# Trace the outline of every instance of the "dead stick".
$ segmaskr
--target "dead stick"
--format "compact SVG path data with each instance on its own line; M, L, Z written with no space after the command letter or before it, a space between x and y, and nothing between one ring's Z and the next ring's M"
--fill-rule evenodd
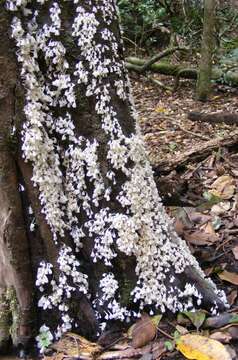
M167 116L164 116L166 120L167 120L174 124L178 127L184 132L189 134L200 138L207 141L209 140L209 138L199 133L196 133L186 129L182 126L174 119Z
M154 165L154 171L155 175L159 176L161 174L168 173L180 167L180 168L185 166L189 163L197 161L198 159L202 159L206 158L209 154L223 146L226 147L230 147L236 145L238 142L238 130L234 130L236 131L231 132L223 137L216 138L199 144L194 145L191 149L189 149L183 153L176 156L170 159L164 159Z

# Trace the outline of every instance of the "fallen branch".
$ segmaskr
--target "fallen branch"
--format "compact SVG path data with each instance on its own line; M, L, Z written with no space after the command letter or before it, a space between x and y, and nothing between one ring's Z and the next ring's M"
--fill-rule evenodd
M176 77L175 84L175 90L178 86L180 78L193 79L197 79L198 70L195 68L188 68L188 64L181 64L179 65L175 64L171 64L164 62L155 62L149 66L148 70L159 73L165 75L172 76ZM213 67L212 72L212 80L217 81L217 82L221 81L227 85L232 86L238 86L238 74L237 67L228 70L223 70L217 67ZM127 57L126 60L126 66L128 70L133 71L140 73L142 68L148 61L134 57Z
M143 73L148 70L149 70L151 66L159 60L163 58L172 54L177 51L181 51L188 50L188 48L186 48L177 46L175 47L169 48L155 55L147 61L143 62L145 63L140 67L140 72Z
M180 76L184 78L195 79L197 78L197 70L191 68L186 70L187 66L183 65L169 64L165 62L160 62L158 63L154 63L150 66L150 70L157 72L161 74L172 76L177 76L177 75L181 70L185 70L186 69ZM141 67L145 64L145 60L140 59L135 57L129 57L125 60L127 61L126 66L129 70L132 70L141 73Z
M238 113L227 113L229 112L214 113L208 114L200 112L191 112L189 113L188 114L188 119L194 121L208 122L214 124L220 123L224 123L230 125L234 124L238 124Z
M229 147L233 146L238 143L238 129L228 134L221 138L210 140L206 142L195 145L192 149L188 150L183 153L178 155L171 159L165 159L156 164L154 168L154 173L158 176L162 174L171 172L171 171L176 169L185 167L188 163L193 162L206 158L209 154L223 146Z

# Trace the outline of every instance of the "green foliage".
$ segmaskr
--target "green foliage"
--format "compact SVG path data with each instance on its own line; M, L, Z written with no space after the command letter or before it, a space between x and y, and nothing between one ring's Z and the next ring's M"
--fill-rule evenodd
M176 42L182 40L183 43L196 49L200 48L200 44L203 28L203 1L201 0L142 0L118 0L118 4L122 27L126 38L126 45L132 46L133 42L135 47L143 48L149 52L155 47L163 47L168 45L174 36ZM225 52L238 48L238 37L233 34L237 33L238 23L238 11L232 6L227 6L225 2L221 2L217 8L215 41L218 47L222 47Z
M168 45L170 39L170 35L175 33L185 37L189 40L195 35L197 42L197 37L201 35L203 19L203 14L202 7L198 6L197 2L190 1L186 2L186 9L183 11L179 1L175 1L169 0L165 1L149 0L140 0L136 1L126 0L118 0L118 4L122 26L126 38L134 42L137 46L146 48L151 47L151 45L159 46Z
M170 341L165 341L164 344L167 350L169 351L173 351L175 347L175 346L174 342Z
M163 6L159 5L156 0L140 0L136 1L126 0L118 0L118 6L120 11L121 23L126 37L133 41L139 46L149 46L157 41L157 35L156 33L163 24L168 14L166 10Z

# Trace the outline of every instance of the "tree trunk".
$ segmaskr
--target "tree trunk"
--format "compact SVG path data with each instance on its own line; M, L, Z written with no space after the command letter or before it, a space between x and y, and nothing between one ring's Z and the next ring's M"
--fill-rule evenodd
M1 123L9 125L1 134L5 146L1 146L1 162L6 165L3 170L8 175L4 178L1 174L0 192L2 198L1 217L1 273L10 273L9 266L14 270L14 281L5 277L6 283L15 287L21 315L32 310L32 299L37 312L35 327L38 345L42 352L48 343L70 329L92 338L113 322L131 320L140 315L142 310L155 312L168 310L173 312L203 306L211 310L223 309L225 300L223 293L218 291L214 284L204 279L204 275L184 242L177 236L160 200L138 127L130 91L130 86L123 59L123 49L114 1L110 0L81 1L80 4L62 1L52 3L44 1L38 2L8 0L7 7L12 16L12 36L15 41L9 39L10 23L6 12L1 10L1 58L5 62L1 72L4 96L0 103ZM11 134L14 122L16 139L15 153L11 154L7 140ZM6 240L14 251L5 254ZM17 59L20 78L16 70L14 51ZM4 231L6 223L12 226L9 232Z
M206 101L211 91L211 83L212 61L212 55L214 47L214 40L215 18L215 14L216 0L204 0L204 15L203 30L203 34L201 52L200 68L199 69L197 87L197 91L196 95L198 100L202 101Z

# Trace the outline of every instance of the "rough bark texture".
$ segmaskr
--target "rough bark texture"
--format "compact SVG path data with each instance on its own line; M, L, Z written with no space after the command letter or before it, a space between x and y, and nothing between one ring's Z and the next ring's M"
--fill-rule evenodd
M14 54L14 50L9 41L6 29L9 29L9 20L5 11L1 8L0 19L0 35L1 39L0 48L0 202L1 206L0 217L0 291L3 297L8 287L14 286L20 306L20 326L18 330L18 340L24 342L29 335L29 326L33 320L32 307L32 278L30 254L22 208L22 204L19 192L19 182L15 157L16 144L14 144L13 126L17 115L15 111L15 92L17 81L17 77L16 62Z
M206 101L211 91L211 83L212 61L212 54L214 46L214 38L215 18L215 14L216 0L204 0L204 10L203 33L200 65L197 86L197 91L196 95L198 100Z
M42 259L51 266L52 272L48 273L62 290L60 305L68 306L69 310L42 306L37 310L36 328L45 323L55 331L57 326L68 313L74 321L71 329L91 338L96 337L99 327L98 318L107 319L109 305L114 299L103 298L104 294L100 282L105 274L113 274L117 281L121 306L126 306L131 311L138 311L138 304L134 304L131 292L138 280L138 276L146 277L147 268L151 267L148 284L158 281L154 274L161 276L165 297L181 295L191 308L194 291L197 287L199 304L208 307L225 308L214 286L203 279L196 262L185 245L176 235L161 205L143 147L140 147L141 135L137 135L126 72L123 63L123 50L118 22L113 1L95 1L83 1L81 10L64 0L60 4L61 17L60 42L66 51L66 58L69 65L66 71L74 81L77 107L56 105L51 101L50 106L35 83L43 84L45 93L54 75L50 71L52 63L47 57L52 50L47 41L44 49L35 48L30 51L22 45L21 31L15 31L18 51L14 48L8 32L10 22L1 4L0 27L0 122L1 126L0 151L0 274L2 278L2 286L14 286L19 304L21 323L19 330L22 339L28 335L32 301L36 309L38 300L42 300L41 286L48 297L52 295L50 285L54 286L48 279L39 286L32 286L32 278L39 282L44 280L44 273L38 278L39 263ZM91 155L85 156L83 165L76 163L83 173L80 179L72 183L72 187L86 181L82 198L77 198L79 208L75 210L73 222L68 221L70 209L66 207L64 198L57 209L63 213L60 220L63 225L84 225L91 221L96 223L94 232L85 226L82 247L78 249L69 226L62 232L54 229L55 223L45 216L55 212L46 213L43 195L42 182L47 190L53 182L53 195L68 195L67 201L75 195L75 190L66 192L67 178L66 154L68 147L79 149L81 154L92 145L93 141L97 141L98 165L104 188L111 188L110 201L104 195L98 198L98 205L94 200L94 186L96 182L90 172L96 170L87 163ZM83 49L72 36L72 25L77 11L81 26L95 12L97 20L95 46L101 46L105 41L105 57L111 65L110 71L95 76L92 70L93 63L83 58ZM114 241L105 249L113 252L118 256L110 258L112 264L107 264L108 256L96 259L92 255L97 241L100 246L104 239L97 232L104 220L94 220L104 208L114 221L114 214L127 219L124 226L113 229ZM81 143L72 143L46 121L44 116L51 114L54 122L68 113L72 115L75 137L83 139ZM28 7L39 10L38 21L40 25L49 24L56 19L56 32L58 24L57 7L50 12L52 3L43 4L32 2ZM75 63L81 61L89 74L88 83L94 79L100 83L89 96L86 84L75 81ZM32 173L36 180L36 161L43 153L46 157L40 164L40 169L54 170L52 163L55 155L59 155L60 176L54 181L55 172L39 177L33 186ZM77 274L78 259L82 273L88 275L88 294L78 286L67 297L65 286L75 286L73 274ZM22 67L29 77L23 81L25 93L19 82L14 53L21 54L21 50L27 61ZM120 125L118 133L115 127L106 131L107 112L100 112L97 107L99 101L108 103L111 107L108 112L114 122ZM112 166L118 159L113 156L110 163L109 152L114 131L118 137L113 139L120 154L119 160L123 162L127 158L126 168L120 165ZM30 129L25 130L25 137L36 133L26 131L35 130L38 136L33 141L40 141L41 148L35 149L30 137L22 145L21 132L23 121ZM22 157L21 148L27 145L34 147L31 161L25 162ZM34 108L33 117L40 108L40 126L27 112L28 108L23 109L25 102ZM12 124L15 123L17 142L14 155L10 150ZM130 227L132 221L138 226L120 242L119 233ZM59 261L62 249L71 249L70 256L66 254L62 261L67 262L72 253L72 262L66 266ZM177 263L172 261L169 254L178 256L185 271L176 271ZM113 54L107 32L113 35L117 63L113 63ZM29 23L28 15L17 11L25 29ZM119 199L125 184L129 187L131 197ZM145 256L145 271L138 272L138 262ZM158 198L151 211L151 203L144 204L143 192L151 201ZM109 101L96 91L105 89L105 85L108 90ZM86 38L86 45L90 31L81 31L79 40ZM87 194L91 213L87 213L84 203ZM32 25L29 47L31 49L35 33ZM134 173L138 173L139 183L132 183ZM108 174L112 169L115 173L115 183ZM128 242L131 251L124 247L132 236L133 242ZM144 305L145 309L151 308L152 301ZM19 183L25 188L19 195ZM111 293L110 285L107 285L106 294ZM104 29L104 42L99 36ZM54 201L48 202L55 211ZM101 64L105 59L99 52ZM68 274L66 284L62 275ZM141 203L139 207L136 202L138 197ZM145 296L155 295L146 291ZM151 227L155 229L150 238ZM160 292L159 285L153 289ZM103 229L105 238L108 229ZM161 266L165 260L165 270ZM58 86L55 82L52 91ZM60 44L58 40L53 48ZM170 301L170 310L174 310ZM90 48L90 55L95 48ZM140 218L135 217L139 211ZM32 231L30 226L35 223ZM143 253L148 247L148 253Z

